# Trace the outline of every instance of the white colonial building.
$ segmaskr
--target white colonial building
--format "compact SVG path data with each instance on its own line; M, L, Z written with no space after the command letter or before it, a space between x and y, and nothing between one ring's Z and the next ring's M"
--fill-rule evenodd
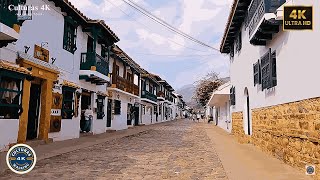
M135 125L139 125L140 117L140 76L143 71L138 64L134 61L123 51L117 46L112 49L112 53L110 61L111 86L107 88L110 96L108 103L109 110L107 113L108 118L107 120L107 124L108 129L113 130L122 130Z
M230 81L226 83L221 85L218 89L213 92L210 99L207 104L206 109L206 114L207 118L212 118L214 124L227 131L227 132L231 132L232 128L231 119L230 106L231 108L230 101L230 90L231 86Z
M106 132L107 117L105 116L107 109L105 105L106 97L106 84L110 82L108 66L108 48L120 40L103 21L90 20L67 1L35 0L28 0L19 2L27 6L38 6L49 5L51 9L37 14L32 13L32 20L27 20L23 22L17 20L17 12L4 10L9 3L1 0L0 31L1 44L0 55L1 62L0 69L1 76L0 97L0 126L6 130L0 130L0 149L4 149L10 144L18 142L23 143L27 141L36 139L46 141L50 139L54 141L75 138L79 138L83 116L83 110L90 108L93 112L89 130L94 134Z
M225 30L220 49L221 53L230 55L230 71L231 85L230 92L232 119L232 132L243 142L250 142L290 164L304 169L306 164L311 164L315 161L308 157L319 159L316 155L319 151L320 124L319 119L320 111L320 84L318 79L320 75L319 69L320 65L317 41L320 37L320 1L308 0L235 0L233 4ZM313 30L305 30L283 31L284 6L312 6L314 13L309 8L308 13L313 17ZM311 149L304 153L301 149ZM320 167L318 162L315 166Z
M142 74L141 82L142 86L141 91L141 123L145 125L153 124L159 122L158 115L158 113L157 92L159 88L160 85L156 79L149 73L145 70L144 69L144 74Z

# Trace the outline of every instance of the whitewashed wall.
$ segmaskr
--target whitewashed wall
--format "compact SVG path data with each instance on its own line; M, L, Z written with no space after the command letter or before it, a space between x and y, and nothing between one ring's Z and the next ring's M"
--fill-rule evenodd
M142 101L142 104L145 105L145 115L142 111L142 124L149 125L151 124L155 124L156 122L156 115L154 113L154 108L155 104L150 103Z
M230 112L230 107L229 102L224 102L223 105L222 105L215 107L215 110L219 110L219 117L216 117L218 121L217 126L221 128L230 133L231 133L232 128ZM215 119L214 120L215 122Z
M320 76L320 70L319 72L320 62L318 56L318 50L319 50L316 39L320 39L320 24L316 22L320 22L320 17L319 13L314 13L314 31L297 31L283 32L282 30L273 37L272 41L268 41L267 46L253 46L249 43L248 32L242 27L242 49L240 54L235 53L235 56L230 68L231 81L232 85L236 87L236 105L231 109L235 112L244 110L246 101L244 93L245 88L248 88L251 109L275 105L320 96L320 83L317 83ZM267 52L268 48L276 50L277 56L277 86L271 90L267 90L261 91L261 85L255 86L253 84L253 64ZM319 8L319 1L307 0L296 0L293 5L313 5L316 12Z
M19 120L17 119L0 119L0 128L1 126L0 135L0 151L7 149L9 144L17 142L19 125Z

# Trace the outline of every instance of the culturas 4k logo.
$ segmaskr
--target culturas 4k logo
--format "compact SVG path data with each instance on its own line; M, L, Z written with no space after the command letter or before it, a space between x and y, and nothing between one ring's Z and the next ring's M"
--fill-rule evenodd
M9 150L6 157L6 161L9 168L14 172L18 174L25 174L31 171L34 167L36 163L36 155L34 150L29 146L25 144L17 144L9 149Z
M284 6L284 12L283 29L286 30L313 30L313 7L311 6Z

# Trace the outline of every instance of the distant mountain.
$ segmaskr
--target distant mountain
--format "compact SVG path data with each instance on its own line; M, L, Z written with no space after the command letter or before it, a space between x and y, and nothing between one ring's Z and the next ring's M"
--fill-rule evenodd
M197 105L196 101L193 99L192 98L196 90L196 89L195 85L191 84L187 85L186 85L177 90L176 92L182 95L184 100L188 106L192 107L196 107ZM231 80L230 79L229 77L225 77L220 79L222 80L224 84L225 83Z
M190 85L186 85L177 90L177 94L178 93L182 95L184 100L187 103L189 103L195 100L192 100L192 97L194 93L196 88L193 84L188 84Z

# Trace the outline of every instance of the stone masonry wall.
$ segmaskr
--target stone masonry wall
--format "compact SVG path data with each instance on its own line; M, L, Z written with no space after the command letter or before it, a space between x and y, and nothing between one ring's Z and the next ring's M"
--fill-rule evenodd
M250 136L246 135L244 131L243 124L243 112L235 112L233 113L232 114L232 133L237 139L239 143L250 143Z
M320 98L316 98L312 99L304 100L297 102L290 103L269 107L252 110L252 124L253 128L252 143L263 151L272 155L290 165L297 167L305 172L305 165L310 164L316 165L316 175L313 179L320 180L320 112ZM236 114L235 116L236 126L235 135L242 136L238 126L241 114Z

